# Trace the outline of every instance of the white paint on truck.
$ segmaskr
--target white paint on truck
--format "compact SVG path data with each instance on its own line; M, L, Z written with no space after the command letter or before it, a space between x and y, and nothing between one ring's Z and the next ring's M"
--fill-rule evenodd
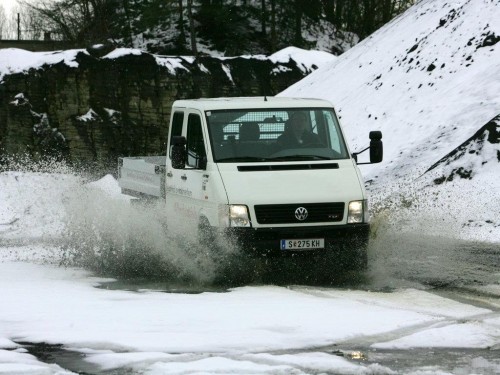
M242 239L241 243L250 248L262 249L271 254L309 250L348 252L351 243L365 249L368 239L367 198L355 156L350 152L332 104L323 100L293 98L259 97L255 98L228 98L180 100L173 103L166 157L126 157L119 160L119 183L123 192L140 197L164 198L169 229L196 234L201 225L218 234L231 234ZM381 132L371 132L371 162L380 162L382 155Z

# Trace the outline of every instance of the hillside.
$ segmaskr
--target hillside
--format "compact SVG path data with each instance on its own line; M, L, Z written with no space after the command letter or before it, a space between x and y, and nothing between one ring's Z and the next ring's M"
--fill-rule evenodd
M389 209L395 206L401 209L396 221L408 220L425 231L439 234L449 230L452 235L472 237L482 240L500 240L500 114L500 23L500 2L488 0L424 0L331 63L324 66L280 94L284 96L318 97L330 100L337 107L353 151L363 148L368 144L368 132L375 129L384 131L385 161L378 165L364 166L362 170L368 182L373 202L378 209Z

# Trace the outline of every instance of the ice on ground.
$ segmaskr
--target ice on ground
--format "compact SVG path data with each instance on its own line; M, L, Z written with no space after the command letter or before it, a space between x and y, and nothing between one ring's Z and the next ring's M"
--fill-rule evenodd
M305 374L310 371L330 373L353 374L394 374L393 370L376 365L364 366L351 362L344 358L337 355L318 352L306 352L308 353L288 354L277 355L264 353L254 354L247 354L242 357L252 360L254 362L266 363L275 365L284 364L292 365L305 370Z
M500 325L494 324L489 320L480 319L477 321L473 321L447 325L448 326L428 329L394 340L382 343L373 344L372 347L379 349L399 349L422 348L481 348L485 349L500 344Z

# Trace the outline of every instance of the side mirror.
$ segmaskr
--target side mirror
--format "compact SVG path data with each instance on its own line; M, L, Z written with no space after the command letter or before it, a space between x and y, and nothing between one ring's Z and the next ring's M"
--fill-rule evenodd
M185 137L181 136L172 136L172 146L171 161L173 169L184 169L186 164L186 144L187 142Z
M383 144L381 138L382 140L382 132L380 131L372 131L369 133L370 143L370 163L380 163L383 159Z
M205 156L206 157L201 157L198 161L198 169L205 170L206 170L207 166L207 157Z

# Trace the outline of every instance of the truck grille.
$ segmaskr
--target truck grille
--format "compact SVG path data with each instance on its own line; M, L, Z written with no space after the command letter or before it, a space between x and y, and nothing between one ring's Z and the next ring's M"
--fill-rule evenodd
M289 224L323 222L337 222L342 221L344 213L345 203L341 202L342 203L316 203L294 204L268 205L255 205L254 207L258 224Z

